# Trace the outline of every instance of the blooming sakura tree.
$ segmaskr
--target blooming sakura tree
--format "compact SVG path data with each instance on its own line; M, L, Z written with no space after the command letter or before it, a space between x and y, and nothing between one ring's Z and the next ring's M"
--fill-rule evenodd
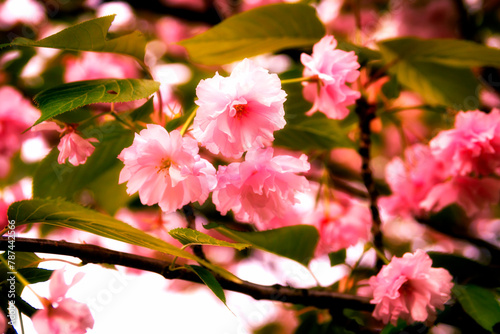
M22 9L10 0L0 4L0 73L0 221L2 228L0 266L0 329L5 333L25 332L18 311L38 334L97 333L98 323L93 307L72 298L71 291L97 277L79 272L68 286L64 269L47 270L52 254L74 257L55 260L81 267L91 263L128 275L158 274L169 282L168 291L181 291L203 285L231 310L233 306L226 296L229 290L261 300L273 300L280 315L272 321L243 329L245 333L487 333L500 331L500 210L500 53L499 8L488 1L359 1L323 0L312 3L248 2L114 2L88 1L79 4L22 1ZM273 276L271 284L260 284L239 274L251 264L254 271ZM293 278L279 268L294 262ZM49 293L41 293L34 284L45 282ZM425 29L412 25L417 17L425 22ZM26 297L30 290L38 305Z

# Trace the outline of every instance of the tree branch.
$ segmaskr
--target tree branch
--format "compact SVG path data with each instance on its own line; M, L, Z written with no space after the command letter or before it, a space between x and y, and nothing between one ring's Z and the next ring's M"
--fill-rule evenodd
M363 182L368 192L370 204L370 208L373 224L372 230L374 237L374 246L380 250L383 250L383 243L381 229L381 219L377 203L379 195L375 185L370 164L371 154L370 156L371 142L371 132L370 125L375 116L376 107L368 103L363 96L356 101L355 111L359 118L360 142L359 153L362 159L362 164L361 171ZM378 260L378 267L381 267L380 262Z
M81 259L83 263L90 263L119 265L151 272L157 273L168 279L179 279L192 282L203 283L195 273L187 269L179 268L174 271L169 270L170 262L107 249L96 245L71 243L64 241L57 241L41 239L21 238L16 238L15 249L19 252L34 252L47 253L71 256ZM225 289L246 294L257 300L271 300L326 309L334 307L349 308L364 311L373 311L374 305L369 303L369 298L323 290L298 289L280 285L267 286L255 284L247 281L236 283L219 276L215 275L220 284ZM0 250L6 250L8 246L8 238L0 237Z

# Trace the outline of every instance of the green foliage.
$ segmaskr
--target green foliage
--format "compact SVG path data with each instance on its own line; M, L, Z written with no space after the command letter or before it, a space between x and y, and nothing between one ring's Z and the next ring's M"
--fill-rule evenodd
M325 29L317 17L313 7L299 3L293 4L275 4L256 8L233 16L205 32L192 38L179 43L186 48L193 62L211 65L224 64L265 53L273 52L288 48L311 46L325 35Z
M381 59L381 55L379 51L373 50L366 47L359 46L348 42L343 40L338 40L337 48L348 52L350 51L354 51L358 57L358 62L362 65L366 65L370 61L377 60Z
M212 291L226 306L226 299L224 291L219 283L211 272L204 268L200 266L188 265L187 267L193 270L200 278Z
M60 165L57 160L59 152L55 147L48 156L44 158L34 175L33 182L33 196L40 198L64 198L78 203L83 190L90 191L94 196L96 204L112 214L120 207L127 203L130 199L125 190L127 185L118 185L118 176L123 165L117 157L123 148L130 146L133 140L133 132L125 129L114 121L103 126L88 128L82 131L85 137L94 137L98 139L94 153L88 158L86 163L78 166L74 166L68 163Z
M132 121L136 121L151 122L151 118L150 116L154 111L154 103L153 98L149 98L148 101L138 108L134 110L130 113L130 117Z
M55 34L38 41L34 41L26 38L19 37L7 44L1 44L0 48L8 46L42 47L66 50L84 51L109 52L123 54L132 56L143 62L145 54L146 39L143 34L138 31L133 32L127 35L108 40L106 36L113 20L116 15L111 15L94 19L77 24L63 30Z
M427 62L449 66L467 68L471 67L488 66L500 67L500 49L488 47L487 46L469 41L454 39L421 39L410 37L405 38L389 39L378 43L385 58L407 60L413 62Z
M242 250L246 248L251 246L250 244L238 243L232 243L221 240L215 238L193 229L187 228L175 228L177 229L170 230L169 233L171 236L179 241L184 245L191 244L197 244L228 247L234 248L238 250Z
M97 79L99 80L78 81L57 86L43 91L36 95L34 99L42 113L41 117L33 125L38 124L53 117L82 106L95 103L127 102L149 97L159 89L160 83L152 80L138 79Z
M340 147L354 148L355 146L348 136L348 132L351 130L351 126L345 126L342 121L327 118L323 113L316 113L310 116L295 117L287 122L286 126L281 130L274 133L275 139L274 144L288 148L307 151L313 149L330 149Z
M112 217L60 199L32 199L13 203L9 208L8 213L9 219L15 220L17 225L40 223L60 227L70 228L92 233L104 237L166 253L171 255L196 261L224 277L239 283L239 279L225 270L207 262L186 251L180 249L160 239L154 237Z
M500 65L498 58L500 51L467 41L449 40L421 40L413 38L402 38L378 42L383 57L387 64L391 64L390 72L396 75L402 85L418 93L431 105L442 105L454 108L456 110L468 110L478 108L477 103L469 102L477 100L478 89L481 85L468 67L483 65ZM484 55L480 51L484 51Z
M289 226L271 230L256 232L243 232L234 230L212 223L204 227L209 228L216 228L217 231L236 241L250 244L256 248L294 260L306 266L313 257L314 253L319 237L319 233L315 227L307 225L299 225Z
M500 322L500 305L495 295L491 291L475 285L467 284L469 285L455 285L452 289L453 294L454 294L466 313L484 328L489 331L493 331L493 327Z
M344 263L346 258L346 249L342 249L336 252L332 252L328 254L330 261L330 263L332 267L336 265Z

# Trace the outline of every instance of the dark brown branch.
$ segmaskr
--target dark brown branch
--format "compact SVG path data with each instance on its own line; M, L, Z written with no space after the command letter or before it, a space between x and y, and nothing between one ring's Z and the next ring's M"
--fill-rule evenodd
M16 238L15 249L19 252L34 252L56 254L71 256L81 259L83 263L104 263L123 266L157 273L168 279L179 279L198 283L202 283L195 273L187 269L180 268L173 271L169 270L170 262L121 252L113 251L99 246L41 239L21 238ZM335 306L373 312L374 305L369 303L369 298L323 290L297 289L280 285L266 286L244 281L237 283L216 275L218 281L224 289L246 294L257 300L270 300L315 307L323 309L328 309ZM8 247L8 241L7 237L0 237L0 249L5 251Z
M376 107L368 103L364 97L362 97L356 101L355 111L359 118L360 140L360 146L358 151L362 159L361 173L363 182L368 192L370 204L370 208L373 224L372 230L374 237L374 244L379 250L383 250L383 243L381 229L381 219L377 203L379 195L375 185L370 164L371 154L370 156L371 142L371 132L370 125L375 116Z

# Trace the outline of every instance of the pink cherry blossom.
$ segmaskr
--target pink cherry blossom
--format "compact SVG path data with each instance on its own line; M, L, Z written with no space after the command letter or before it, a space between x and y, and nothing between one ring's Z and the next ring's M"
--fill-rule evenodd
M7 214L9 205L4 199L0 198L0 230L2 230L6 228L8 224L8 219Z
M290 210L293 204L298 202L296 192L308 190L308 182L306 178L296 174L308 171L310 166L305 155L298 158L285 155L273 156L273 148L257 149L248 151L245 157L245 161L240 163L232 163L227 166L220 166L218 172L218 185L212 197L218 211L225 215L229 210L233 211L237 219L245 222L264 223L269 221L276 216L281 217Z
M443 181L444 169L443 165L434 158L428 146L420 144L416 144L404 150L405 161L398 157L393 158L386 166L385 174L387 183L388 183L393 193L391 196L380 198L379 202L380 206L386 210L389 215L409 216L422 214L424 210L420 204L427 196L429 192L434 186Z
M229 77L222 77L218 73L212 78L201 81L196 90L198 98L196 102L199 107L193 125L193 136L212 153L216 154L220 152L224 156L237 158L241 157L242 153L254 147L262 147L268 142L274 141L273 132L282 128L285 124L283 103L287 94L281 89L281 83L279 77L275 74L269 74L267 70L256 65L251 61L246 59L236 66Z
M451 175L467 175L471 173L478 175L487 175L500 172L500 109L494 109L488 114L478 111L461 112L457 114L455 122L455 128L450 130L440 132L435 138L431 140L430 145L435 158L448 164Z
M336 193L336 201L330 201L327 208L320 204L313 216L313 223L318 229L320 236L319 243L316 252L318 254L325 254L347 248L356 244L361 241L368 241L371 236L371 226L372 224L370 212L368 206L344 194Z
M304 83L303 93L306 100L313 102L313 105L308 114L320 111L327 115L327 117L334 119L342 119L346 117L349 112L347 106L351 105L360 97L360 93L350 88L346 83L352 83L357 79L360 73L357 69L361 66L357 61L357 57L353 51L349 52L335 49L337 46L337 42L333 36L327 35L314 45L312 55L301 54L301 61L305 68L303 73L304 77L308 77L313 76L317 77L317 81L313 81Z
M146 129L135 135L134 144L121 152L118 158L124 162L125 166L122 170L119 177L119 183L127 182L127 193L132 194L138 191L142 204L151 205L158 203L161 209L166 212L172 212L186 204L197 201L201 204L207 199L209 192L215 188L216 182L215 169L207 160L200 158L196 141L187 137L183 138L179 131L175 130L169 134L164 128L158 125L149 124Z
M94 152L95 148L90 142L98 142L98 139L92 138L84 139L74 131L70 131L61 138L60 142L57 147L60 152L58 156L58 163L61 164L65 163L67 159L72 165L77 166L85 163L88 157Z
M65 296L69 288L82 279L83 273L76 275L71 284L67 285L64 280L64 270L56 270L52 275L49 285L50 297L45 299L44 308L36 312L32 318L33 325L39 334L82 334L86 333L88 328L93 328L94 320L88 306L82 303L76 301Z
M500 180L486 177L481 179L465 176L457 176L447 181L434 186L430 191L424 200L420 203L420 207L427 211L438 211L451 204L456 203L463 207L468 216L472 216L479 212L488 205L500 202Z
M20 23L35 26L41 24L46 18L44 6L37 1L31 0L7 0L7 1L0 3L0 29L9 29L16 24Z
M23 97L21 93L12 87L8 86L1 86L0 89L0 115L0 177L5 177L10 169L10 158L19 150L24 139L29 138L30 134L22 134L22 132L31 126L38 118L41 114L28 100Z
M3 312L4 311L0 310L0 333L5 333L7 328L7 318Z
M54 122L43 122L33 127L31 130L35 132L42 131L57 131L63 134L57 147L59 151L58 160L58 164L63 164L68 160L72 165L77 166L85 163L88 157L94 152L95 148L90 142L98 142L98 140L94 138L88 138L86 139L77 134L76 129L77 124L68 124L64 127L61 127Z
M393 257L390 263L384 266L376 276L372 276L368 281L373 292L371 303L376 305L373 313L374 317L386 323L390 322L395 325L400 317L409 323L426 321L432 323L436 316L436 309L444 309L444 303L450 299L451 289L453 285L451 276L448 271L442 268L432 268L432 260L424 251L419 249L414 253L405 253L402 258Z
M139 78L139 69L134 60L130 57L109 53L83 52L80 57L68 56L64 59L66 66L64 77L65 82L111 78Z

